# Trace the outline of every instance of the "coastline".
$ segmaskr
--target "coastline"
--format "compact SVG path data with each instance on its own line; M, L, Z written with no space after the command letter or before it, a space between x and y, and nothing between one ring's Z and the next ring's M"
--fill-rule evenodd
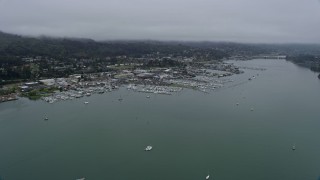
M0 98L0 103L2 103L12 101L18 100L17 94L15 93L13 94L5 95L1 95Z

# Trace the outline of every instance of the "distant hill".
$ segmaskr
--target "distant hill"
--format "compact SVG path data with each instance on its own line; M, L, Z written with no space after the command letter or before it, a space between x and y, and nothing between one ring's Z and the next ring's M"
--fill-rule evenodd
M194 47L206 48L223 49L221 50L229 51L236 54L246 53L246 55L268 54L269 53L286 55L293 56L304 54L306 54L320 56L320 44L256 44L244 43L222 42L185 42L184 45L186 45Z
M154 52L171 53L180 51L189 50L190 47L179 44L170 44L161 42L127 41L96 42L96 41L88 39L64 38L60 38L40 37L38 38L21 36L0 32L0 55L5 56L35 56L33 55L46 56L59 58L70 57L101 57L121 55L127 55L138 56L142 54L146 54Z
M264 54L277 54L286 55L293 58L290 59L298 62L307 61L311 58L302 58L308 56L320 57L320 44L247 44L227 42L182 42L174 41L170 42L152 41L100 41L98 42L90 39L37 37L30 37L5 33L0 31L0 56L45 56L57 58L65 58L72 57L76 58L116 56L119 55L126 55L138 57L144 54L148 54L158 52L165 54L174 54L178 55L184 53L185 56L191 56L194 49L198 50L197 52L209 53L217 59L234 55L239 55L248 56ZM187 50L190 53L186 53Z
M185 42L173 41L169 42L153 41L95 41L90 39L72 38L32 37L11 34L0 32L0 79L14 80L21 79L29 79L37 76L32 74L32 70L36 72L39 67L47 71L41 71L37 74L47 77L55 76L62 77L69 73L80 72L81 68L76 65L84 59L90 58L95 60L85 66L91 66L86 72L96 72L104 70L103 68L108 64L122 63L133 59L139 62L148 60L144 59L124 58L118 58L115 56L140 57L150 57L154 59L168 59L167 56L182 57L191 57L197 61L216 60L221 60L224 58L232 56L241 56L245 59L251 56L262 55L286 55L288 60L305 67L309 68L313 71L320 72L320 45L304 44L247 44L227 42ZM31 67L31 64L26 65L26 62L22 61L22 57L35 57L40 56L51 58L57 63L70 66L63 71L52 70L51 64L46 61L42 61ZM165 65L175 64L171 61L164 62ZM153 62L160 66L161 62ZM104 64L102 67L98 64ZM71 64L74 69L70 68Z

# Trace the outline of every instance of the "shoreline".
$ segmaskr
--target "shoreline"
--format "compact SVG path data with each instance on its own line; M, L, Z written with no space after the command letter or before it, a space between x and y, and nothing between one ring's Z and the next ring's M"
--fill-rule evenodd
M9 102L10 101L14 101L19 99L17 96L17 94L11 94L7 95L4 95L0 96L0 103Z

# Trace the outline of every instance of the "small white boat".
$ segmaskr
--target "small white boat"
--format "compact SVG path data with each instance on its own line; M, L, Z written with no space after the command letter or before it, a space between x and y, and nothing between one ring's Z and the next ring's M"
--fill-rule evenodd
M236 103L237 107L239 104L240 103Z
M89 102L87 101L85 101L84 104L89 104Z
M209 173L206 177L206 180L208 180L210 177Z
M250 111L253 111L254 109L255 108L251 108Z
M145 151L151 151L153 147L151 146L147 146L145 149Z
M150 98L150 96L146 96L146 98Z
M83 178L79 178L75 180L85 180L84 176Z
M296 148L296 146L294 144L292 147L293 152Z
M45 117L44 120L48 120L48 117Z

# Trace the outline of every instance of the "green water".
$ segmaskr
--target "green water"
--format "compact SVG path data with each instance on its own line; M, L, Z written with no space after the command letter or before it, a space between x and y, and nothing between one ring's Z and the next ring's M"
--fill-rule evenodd
M231 77L234 81L223 88L209 94L189 90L185 90L172 96L151 94L149 100L144 93L136 93L122 89L115 92L51 104L40 101L30 101L22 98L18 101L0 104L0 176L5 180L74 180L85 176L87 180L174 180L181 179L185 180L204 179L209 172L213 180L317 180L320 176L320 81L315 73L282 60L254 60L236 63L243 66L266 68L266 71L248 70L243 74ZM148 153L143 150L149 144L155 148ZM248 78L259 73L256 79L248 82ZM47 122L43 120L45 114L50 118ZM292 144L296 144L296 150L292 151ZM124 99L121 103L117 100L120 96ZM84 105L83 101L90 101L89 105ZM253 107L255 111L249 111Z

